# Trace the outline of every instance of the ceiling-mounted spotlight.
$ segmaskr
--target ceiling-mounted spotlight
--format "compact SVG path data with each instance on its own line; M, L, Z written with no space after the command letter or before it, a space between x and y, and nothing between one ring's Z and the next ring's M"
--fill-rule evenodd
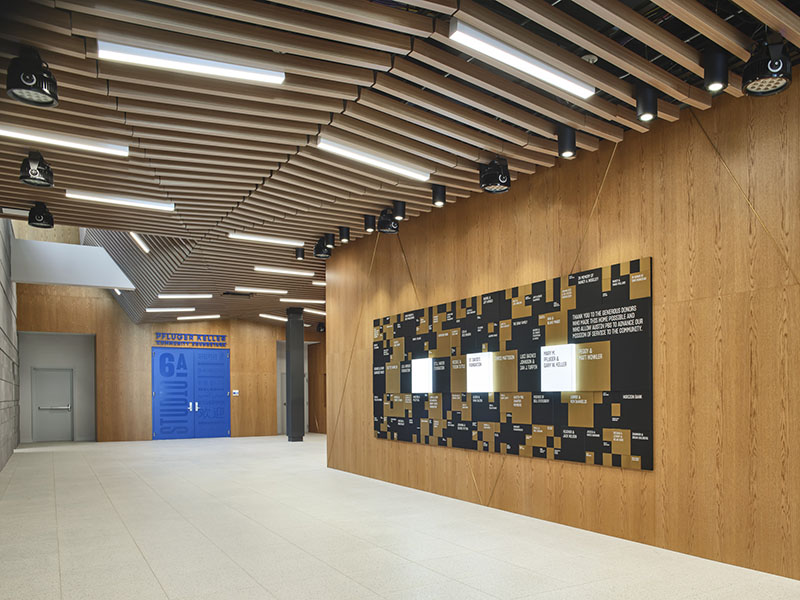
M316 328L317 332L324 333L325 331L325 324L322 322L321 322L317 324Z
M296 260L304 260L305 256L304 255L304 248L296 248L295 251Z
M314 247L314 257L322 259L326 259L330 258L331 254L331 249L327 247L325 237L319 238Z
M483 190L490 193L501 193L510 190L510 177L506 158L497 157L488 164L484 165L479 165L480 171L480 185Z
M364 215L364 225L366 233L371 233L375 231L376 225L376 219L374 215Z
M335 235L332 233L326 233L324 234L325 246L329 249L333 249L335 246Z
M23 47L20 56L10 60L7 71L7 93L9 97L27 104L42 107L53 107L58 106L57 83L47 64L42 61L37 50L30 47Z
M643 122L648 122L654 120L657 114L657 97L656 90L651 86L645 83L639 82L636 87L636 100L637 106L636 110L638 119Z
M349 243L350 239L350 228L341 226L339 228L339 238L341 243L344 244Z
M406 202L402 201L393 201L393 212L395 220L401 221L405 219Z
M785 41L778 33L769 31L763 41L759 42L744 67L742 75L742 89L747 95L758 96L765 96L775 94L788 88L792 81L791 61Z
M391 234L395 234L399 232L399 221L395 219L391 209L386 208L382 210L377 223L377 228L380 233Z
M445 206L446 198L446 186L438 184L432 184L432 202L434 206L440 208Z
M29 212L28 217L28 224L33 227L50 229L54 227L54 219L52 215L49 211L45 203L41 202L36 202Z
M37 151L31 151L26 159L23 159L20 168L19 180L26 184L37 187L52 187L54 184L54 176L51 167L44 159L41 153Z
M713 45L702 54L702 65L704 69L704 86L706 90L712 93L718 92L724 90L728 85L728 56L726 52L716 45Z
M569 126L563 124L559 124L558 129L558 149L559 155L563 158L571 158L575 156L576 150L576 130Z

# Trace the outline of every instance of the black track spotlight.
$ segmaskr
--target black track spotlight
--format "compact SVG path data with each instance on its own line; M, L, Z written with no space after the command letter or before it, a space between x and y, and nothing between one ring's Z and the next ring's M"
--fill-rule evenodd
M7 93L10 98L32 105L42 107L53 107L58 106L57 83L47 64L42 61L37 50L30 47L23 47L19 56L10 61L7 71Z
M350 239L350 228L341 226L339 228L339 238L341 243L344 244L349 243Z
M20 167L20 171L19 180L26 184L37 187L52 187L54 184L54 176L50 166L38 151L31 151L26 159L23 160Z
M490 193L502 193L510 190L510 173L509 175L507 160L504 158L497 157L489 163L485 165L479 165L480 179L480 185L483 190Z
M374 215L364 215L364 228L367 233L371 233L375 231L376 225L376 219Z
M785 41L778 33L769 31L764 40L758 43L744 67L742 75L742 89L747 95L756 96L766 96L778 93L788 88L792 81L791 61Z
M704 87L708 92L715 93L722 91L728 86L728 56L726 52L716 45L713 45L703 52L702 59L702 64L704 71Z
M331 248L327 247L325 237L320 237L316 243L314 249L314 257L322 259L326 259L330 258L331 254Z
M655 119L657 115L657 94L655 89L651 86L645 83L639 82L636 87L636 113L640 121L645 122L649 122Z
M445 206L446 198L446 186L437 184L432 184L432 202L434 206L440 208Z
M576 152L576 130L570 126L559 124L558 127L558 149L559 155L563 158L571 158L575 156Z
M296 248L295 251L296 256L296 260L304 260L305 257L304 252L304 248Z
M395 234L399 232L399 221L395 219L391 209L383 209L378 219L377 228L380 233L391 234Z
M326 233L324 234L324 238L325 246L329 249L333 249L335 246L335 235L332 233Z
M36 202L29 212L28 219L28 225L38 228L49 229L54 227L54 219L44 202Z
M317 324L316 328L317 332L322 333L324 333L326 329L325 326L324 322L321 322Z
M405 219L405 215L406 205L405 201L393 201L393 212L395 220L401 221Z

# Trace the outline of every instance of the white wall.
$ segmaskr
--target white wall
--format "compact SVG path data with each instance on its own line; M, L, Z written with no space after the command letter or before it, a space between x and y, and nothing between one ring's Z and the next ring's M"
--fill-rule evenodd
M73 420L75 441L94 441L96 437L95 402L95 337L91 335L19 332L20 422L20 442L25 443L32 442L31 368L54 368L73 369Z

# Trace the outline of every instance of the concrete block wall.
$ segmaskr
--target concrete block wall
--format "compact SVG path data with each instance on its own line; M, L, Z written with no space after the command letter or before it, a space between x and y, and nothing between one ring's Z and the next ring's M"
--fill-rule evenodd
M4 467L19 442L19 374L17 320L17 302L15 285L11 280L10 248L13 234L9 219L0 219L0 470Z

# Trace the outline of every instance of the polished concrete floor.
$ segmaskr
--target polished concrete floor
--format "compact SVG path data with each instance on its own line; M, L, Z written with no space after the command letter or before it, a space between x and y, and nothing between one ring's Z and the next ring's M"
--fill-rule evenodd
M501 598L592 600L731 599L798 600L800 583L487 508L326 469L324 436L310 435L303 444L289 444L281 437L93 444L29 445L18 450L0 475L0 599L66 599L141 600L158 599L357 599L368 598L458 600Z

